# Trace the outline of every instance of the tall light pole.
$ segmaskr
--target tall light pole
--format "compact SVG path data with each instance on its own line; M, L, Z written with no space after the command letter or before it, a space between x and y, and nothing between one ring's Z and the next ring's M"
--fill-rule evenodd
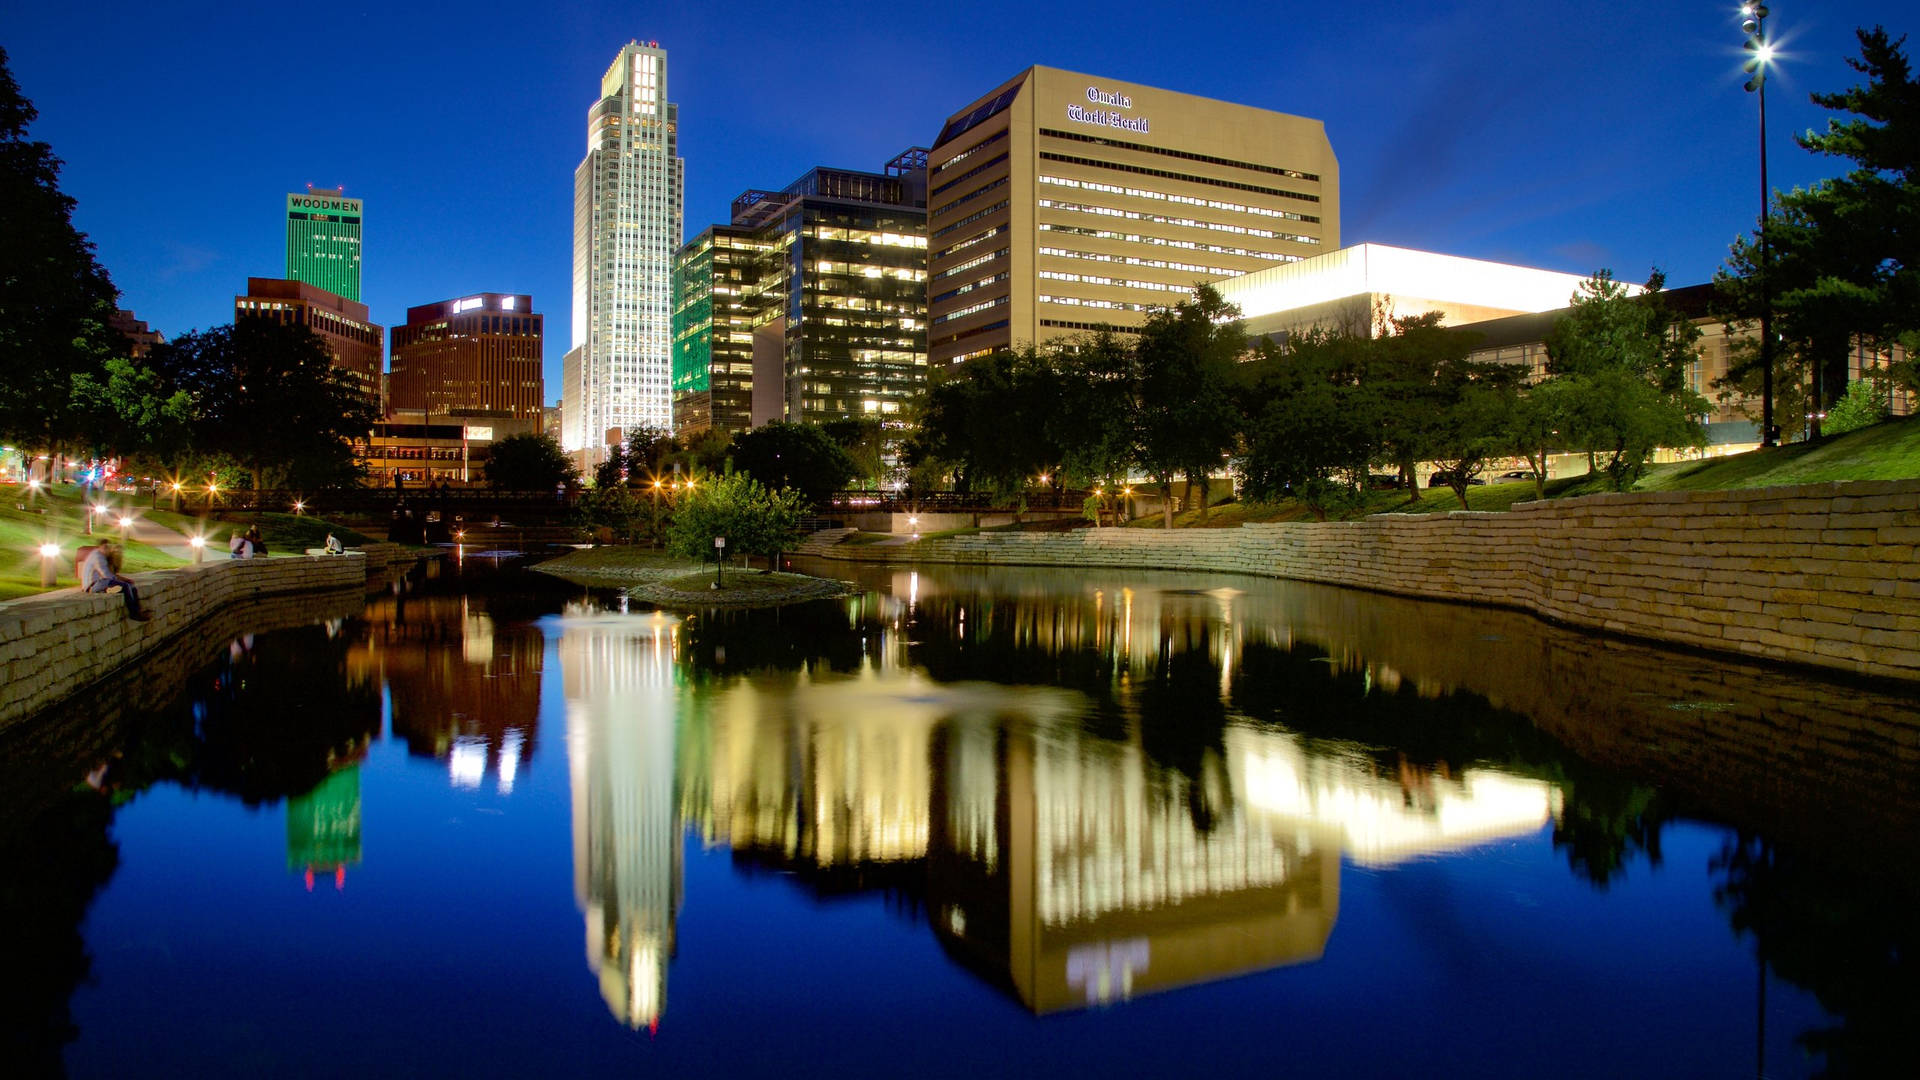
M1745 85L1746 91L1757 93L1759 104L1759 144L1761 196L1760 263L1762 291L1761 331L1762 401L1763 412L1760 445L1767 448L1778 444L1778 437L1773 415L1773 337L1771 329L1771 285L1770 248L1767 230L1770 217L1770 190L1767 171L1765 88L1767 68L1772 58L1772 47L1766 39L1764 23L1769 11L1765 4L1755 2L1742 7L1742 29L1747 35L1744 47L1749 54L1742 67L1752 76Z

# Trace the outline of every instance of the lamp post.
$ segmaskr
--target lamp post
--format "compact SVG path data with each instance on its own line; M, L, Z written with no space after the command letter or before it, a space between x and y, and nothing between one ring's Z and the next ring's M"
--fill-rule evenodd
M130 540L130 530L133 520L131 516L123 514L118 518L118 522L120 530L120 541L124 545Z
M1764 23L1770 11L1765 4L1756 2L1742 6L1742 30L1748 35L1743 45L1749 55L1742 66L1751 76L1744 89L1758 95L1759 113L1759 152L1761 195L1760 262L1762 293L1761 327L1762 405L1763 412L1760 446L1774 447L1779 442L1773 414L1773 337L1771 329L1771 309L1770 246L1767 231L1770 218L1770 190L1767 171L1765 85L1767 69L1774 52L1766 38Z
M41 545L38 550L41 557L41 567L40 584L42 588L52 588L56 582L56 566L54 561L58 556L60 551L59 544L48 542Z
M192 562L199 565L203 560L205 545L205 537L197 534L189 538L189 542L192 552Z

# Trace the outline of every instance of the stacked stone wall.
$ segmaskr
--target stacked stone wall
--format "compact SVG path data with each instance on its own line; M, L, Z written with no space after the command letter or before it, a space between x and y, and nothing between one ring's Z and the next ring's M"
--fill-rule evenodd
M212 559L204 563L133 574L143 607L154 616L144 623L128 619L120 593L89 594L68 588L13 600L0 605L0 729L51 707L157 650L214 614L249 607L266 598L299 594L337 594L345 590L363 590L388 576L396 564L410 564L418 554L395 544L369 544L366 550L333 556L276 557L248 560Z
M1275 576L1433 599L1518 608L1570 625L1716 651L1920 681L1920 481L1876 481L1734 491L1613 494L1518 504L1511 512L1373 516L1359 521L1246 525L1236 529L1084 529L1063 533L985 533L874 547L816 545L807 553L858 561L1167 569Z

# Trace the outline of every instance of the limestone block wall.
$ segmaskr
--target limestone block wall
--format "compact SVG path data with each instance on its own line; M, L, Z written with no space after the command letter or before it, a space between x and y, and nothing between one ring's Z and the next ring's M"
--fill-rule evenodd
M1141 568L1243 573L1326 583L1425 598L1518 608L1567 624L1706 649L1920 681L1920 481L1875 481L1739 491L1617 494L1518 504L1512 512L1376 516L1358 521L1253 525L1221 530L1084 529L1063 533L988 533L880 547L812 545L807 553L848 560Z
M383 570L395 560L413 557L397 545L369 545L370 550L338 556L268 558L249 560L214 559L204 563L130 575L153 619L142 623L128 619L119 593L89 594L70 588L18 599L0 605L0 729L62 701L156 649L213 614L267 597L307 593L335 593L344 589L365 589L371 563Z

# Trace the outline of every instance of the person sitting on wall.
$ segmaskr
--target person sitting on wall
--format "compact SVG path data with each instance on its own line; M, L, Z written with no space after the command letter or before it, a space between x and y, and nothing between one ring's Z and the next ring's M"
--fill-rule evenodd
M330 555L337 555L344 554L344 546L340 540L330 532L326 536L324 546L326 553Z
M270 553L257 524L249 527L246 533L246 540L250 544L255 555L264 556Z
M119 574L122 557L120 546L112 539L105 539L87 554L79 569L82 590L89 593L104 593L117 586L122 592L128 616L135 621L147 621L152 616L140 609L136 585L131 580Z
M255 554L254 549L246 534L242 532L236 531L230 535L229 548L231 559L251 559Z

